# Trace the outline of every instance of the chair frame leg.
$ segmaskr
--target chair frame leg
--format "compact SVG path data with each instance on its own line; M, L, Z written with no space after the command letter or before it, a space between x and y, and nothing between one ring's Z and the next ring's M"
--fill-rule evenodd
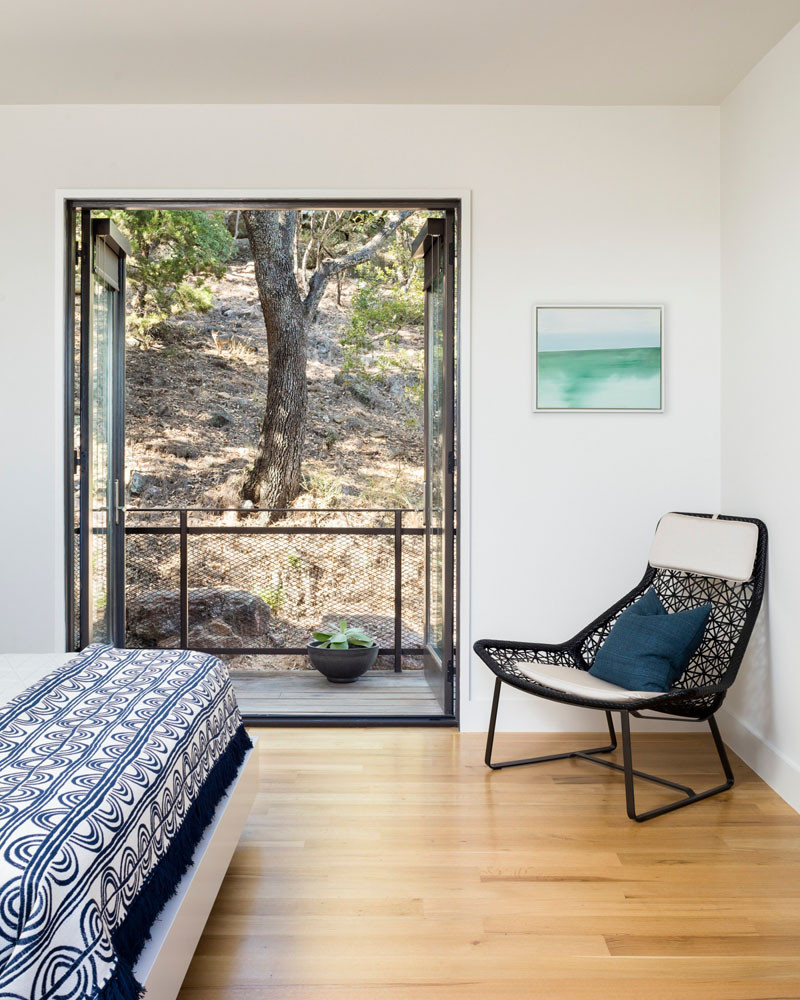
M718 756L726 779L724 783L699 792L685 786L680 786L662 779L656 779L648 775L649 780L657 780L683 790L686 797L642 813L637 813L635 806L634 776L645 776L633 768L629 712L620 712L621 721L627 816L637 822L643 822L676 810L728 790L734 786L735 780L731 765L714 716L710 716L707 720Z
M606 746L523 759L492 763L491 759L493 746L502 680L498 677L496 679L485 753L485 762L488 767L493 770L576 757L592 760L596 763L608 764L606 761L595 760L593 755L609 753L617 748L617 739L611 712L605 713L609 731L610 744Z
M633 763L630 728L630 712L619 711L622 736L623 764L601 759L596 755L609 753L617 749L617 739L611 711L605 712L611 742L607 746L502 762L492 762L492 754L502 681L498 676L495 685L485 753L485 764L493 770L572 758L578 758L622 772L624 772L627 816L637 822L643 822L728 790L734 785L734 776L714 715L707 720L726 779L724 783L697 793L690 787L634 768ZM636 777L680 791L685 797L665 805L640 813L636 813L634 783Z

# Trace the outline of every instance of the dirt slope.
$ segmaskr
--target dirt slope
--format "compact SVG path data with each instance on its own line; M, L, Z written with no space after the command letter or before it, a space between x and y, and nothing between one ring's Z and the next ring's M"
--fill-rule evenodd
M186 315L158 332L146 349L129 339L127 355L126 410L126 462L130 502L137 506L238 506L238 483L258 437L266 392L267 364L266 336L256 290L252 260L232 262L225 279L213 282L214 308L205 315ZM350 389L334 381L343 361L337 334L349 323L349 304L356 283L351 278L343 283L342 304L337 306L335 286L329 287L310 335L308 368L309 412L305 468L308 491L298 498L297 506L420 506L422 485L422 413L404 391L407 375L370 383L357 398ZM380 351L412 351L422 365L422 330L401 330L399 344Z

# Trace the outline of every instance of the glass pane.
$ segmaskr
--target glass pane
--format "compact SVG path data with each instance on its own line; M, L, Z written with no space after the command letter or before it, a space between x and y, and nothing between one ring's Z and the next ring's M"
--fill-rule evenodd
M441 273L434 277L428 292L427 329L427 438L426 445L428 456L427 498L429 538L428 585L429 602L428 619L426 623L426 642L441 660L443 650L444 630L444 613L443 506L445 491L444 442L444 380L443 277Z
M112 371L111 365L117 293L95 275L93 286L90 384L91 388L91 454L90 458L91 526L92 533L90 549L90 641L110 641L109 582L112 491L111 469Z

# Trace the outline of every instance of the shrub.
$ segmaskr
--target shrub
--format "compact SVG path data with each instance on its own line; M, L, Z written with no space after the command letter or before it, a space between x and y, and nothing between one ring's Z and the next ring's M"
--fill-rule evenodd
M213 306L213 292L201 279L212 276L222 277L234 250L233 238L226 228L223 213L191 210L121 210L111 213L115 222L131 241L132 253L127 264L127 279L132 291L132 310L131 321L133 329L147 344L146 336L153 327L173 316L186 311L205 312Z

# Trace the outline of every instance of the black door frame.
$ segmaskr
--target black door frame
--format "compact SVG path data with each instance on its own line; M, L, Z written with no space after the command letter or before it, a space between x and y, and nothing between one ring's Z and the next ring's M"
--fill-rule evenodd
M65 624L67 650L75 650L74 549L74 503L73 488L76 460L73 444L75 375L74 370L74 343L75 263L82 262L76 242L76 222L78 213L114 209L203 209L207 210L361 208L442 211L451 218L454 231L453 244L456 268L461 258L462 198L452 198L287 198L100 198L83 197L65 199L65 345L64 353L65 469L65 578L66 607ZM454 558L446 610L453 638L452 675L450 682L450 712L439 716L360 716L276 715L245 719L249 723L268 726L459 726L461 672L458 668L459 589L457 585L459 561L457 518L460 507L460 482L457 473L452 479L453 537ZM458 364L455 360L448 389L453 401L453 468L460 468ZM455 359L460 356L459 283L458 271L454 269L454 284L450 306L452 317L452 334L449 345ZM124 529L117 533L124 540ZM124 294L120 299L124 313ZM119 512L124 519L123 503Z
M446 714L453 714L455 665L454 606L455 534L455 475L456 463L455 438L455 212L446 209L444 216L426 220L412 246L412 256L424 259L425 319L425 377L424 392L425 430L425 562L426 583L423 645L425 649L424 660L426 677ZM451 597L443 602L441 657L429 647L428 635L431 607L431 525L429 521L431 492L433 485L428 441L429 431L429 397L430 381L427 377L429 362L429 306L434 280L441 275L443 280L442 290L443 310L442 318L443 352L442 363L443 385L441 454L439 458L444 484L441 513L443 593Z
M78 540L80 591L80 607L74 608L74 579L70 580L67 590L67 632L69 648L74 648L77 624L78 647L83 648L91 639L92 576L91 565L92 534L92 412L90 386L93 328L93 283L98 270L98 246L108 250L101 277L117 292L114 338L110 346L113 360L110 390L113 410L113 436L109 443L109 477L112 499L107 515L111 539L108 556L111 568L107 582L111 615L109 619L110 639L117 645L125 645L124 507L119 501L124 472L125 311L126 257L130 250L127 242L109 219L91 217L91 211L83 208L80 212L80 240L73 257L80 269L80 380L79 385L80 439L76 450L74 439L74 340L65 351L70 374L67 397L66 435L69 451L66 460L67 503L69 523L67 547L70 576L74 573L74 476L79 475L79 503ZM69 231L74 232L78 220L74 208L67 208ZM74 317L75 276L73 272L68 312ZM67 326L74 337L73 318Z

